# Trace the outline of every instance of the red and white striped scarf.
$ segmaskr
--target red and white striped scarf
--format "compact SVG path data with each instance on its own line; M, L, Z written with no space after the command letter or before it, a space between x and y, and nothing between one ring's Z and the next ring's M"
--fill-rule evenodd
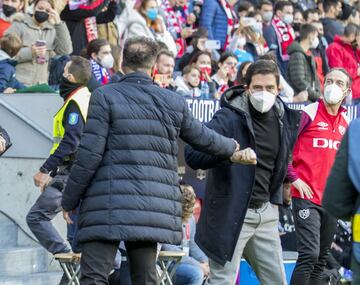
M228 47L230 42L232 31L234 27L235 23L235 19L233 15L232 10L230 6L226 0L219 0L226 14L227 18L227 33L225 43L223 49L224 51Z
M168 29L168 30L172 35L176 35L175 44L176 42L178 52L177 57L178 58L182 57L185 52L186 48L186 40L181 37L181 33L184 27L185 29L186 25L186 22L188 14L189 16L188 7L185 5L182 10L177 10L176 12L172 6L171 8L169 4L165 9L166 17L166 21ZM167 4L163 2L165 5Z

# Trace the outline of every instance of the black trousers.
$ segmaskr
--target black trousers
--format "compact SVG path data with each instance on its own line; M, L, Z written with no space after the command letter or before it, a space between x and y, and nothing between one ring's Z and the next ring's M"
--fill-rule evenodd
M82 244L81 271L80 285L108 285L108 277L113 267L115 256L120 242L93 241ZM131 281L132 285L157 285L156 261L157 243L151 242L125 242L125 246L127 251L130 267Z
M297 250L299 254L290 284L293 285L321 285L321 279L327 260L330 248L336 229L337 220L331 216L321 207L307 200L295 198L293 198L293 212L295 225L295 229L297 241Z

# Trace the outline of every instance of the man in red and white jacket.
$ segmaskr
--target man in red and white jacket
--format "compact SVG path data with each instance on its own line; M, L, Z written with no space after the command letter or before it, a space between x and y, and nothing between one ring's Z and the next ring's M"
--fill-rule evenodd
M336 220L327 213L322 207L321 202L327 179L329 174L342 138L349 124L349 119L346 115L346 108L341 106L344 98L351 93L351 79L345 70L337 68L329 71L325 78L324 99L306 106L303 111L297 141L294 148L292 165L289 165L288 175L292 183L293 211L297 241L298 259L291 280L291 285L320 284L321 276L325 266L328 254L336 228Z

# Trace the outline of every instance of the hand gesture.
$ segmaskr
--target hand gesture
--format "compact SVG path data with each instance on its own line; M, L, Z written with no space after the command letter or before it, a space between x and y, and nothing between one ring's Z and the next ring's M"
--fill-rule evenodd
M239 151L235 151L233 155L231 156L230 160L235 163L246 164L255 165L257 164L257 160L256 153L251 148L247 148Z
M49 174L44 173L40 172L36 173L33 178L35 186L40 187L41 192L43 192L46 186L48 186L48 185L52 179Z
M292 184L297 190L300 194L301 198L304 198L304 196L309 199L312 199L313 197L313 192L311 188L302 180L299 178L292 183Z
M194 13L190 13L187 17L186 21L188 25L193 25L196 21L196 17Z
M63 214L63 218L64 218L67 224L73 224L73 222L70 217L69 214L70 213L64 210L62 210Z
M54 25L56 25L60 24L61 20L59 15L57 11L54 9L50 9L49 12L49 22Z

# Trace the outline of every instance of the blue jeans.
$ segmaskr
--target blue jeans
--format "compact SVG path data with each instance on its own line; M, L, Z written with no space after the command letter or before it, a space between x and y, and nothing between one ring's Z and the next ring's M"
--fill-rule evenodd
M185 263L180 263L176 270L176 280L174 284L177 285L200 285L202 284L204 279L204 275L202 270L201 267L194 264L192 264L184 262Z

